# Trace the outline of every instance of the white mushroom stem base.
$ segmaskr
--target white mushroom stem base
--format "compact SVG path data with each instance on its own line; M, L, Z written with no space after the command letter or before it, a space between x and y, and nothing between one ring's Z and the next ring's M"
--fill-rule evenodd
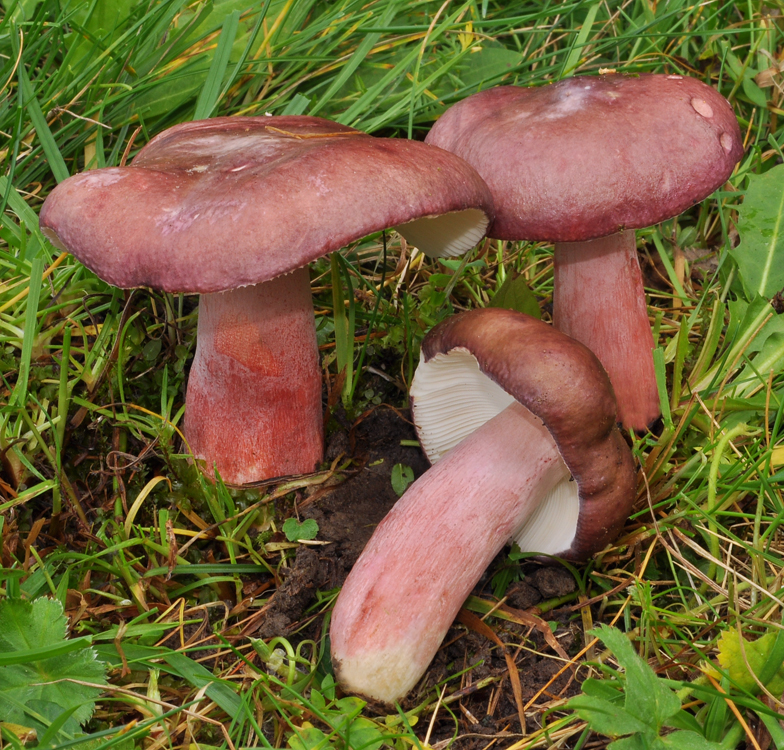
M585 345L594 352L608 373L617 399L619 421L623 428L643 432L661 415L652 354L654 344L647 309L641 272L637 255L634 230L629 230L588 242L556 243L554 259L554 326Z
M323 448L323 425L319 360L308 271L304 268L268 282L227 292L202 295L200 301L196 354L190 373L186 398L185 435L195 456L205 460L209 471L216 467L224 481L234 484L244 484L274 477L312 472L321 460Z
M460 443L411 486L377 528L346 581L335 606L331 626L332 659L339 682L347 690L389 705L401 699L416 683L432 659L460 607L494 557L534 512L542 499L569 474L546 427L524 407L516 401Z

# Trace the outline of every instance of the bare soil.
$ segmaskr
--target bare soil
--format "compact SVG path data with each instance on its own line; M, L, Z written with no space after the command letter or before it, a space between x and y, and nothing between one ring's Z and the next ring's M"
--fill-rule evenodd
M349 429L332 434L327 449L327 459L341 452L350 452L359 468L357 473L304 509L301 516L315 519L319 525L318 539L332 544L316 547L300 547L295 563L274 595L259 630L260 637L266 638L290 633L313 600L317 589L333 589L342 584L376 527L398 499L391 485L391 471L398 462L410 466L418 478L430 465L418 447L400 446L400 441L417 439L407 414L385 407L379 407Z
M314 601L317 590L329 590L341 585L375 528L398 498L389 481L392 469L397 462L410 466L418 478L430 465L418 448L399 445L401 441L416 438L407 413L380 406L347 430L332 434L327 450L328 458L345 451L354 457L358 472L302 510L301 516L315 519L319 525L318 539L332 543L316 547L299 547L295 560L266 608L257 635L266 638L297 633L318 638L321 618L306 626L303 620L306 610ZM416 690L403 703L404 710L420 704L434 688L451 675L467 670L458 683L450 681L448 694L459 687L461 697L438 711L429 740L433 747L452 738L457 730L459 739L454 747L467 750L485 747L492 738L501 749L521 737L521 728L505 655L500 647L483 635L457 622L449 631L443 645ZM584 643L579 618L570 606L544 615L562 652L559 657L540 629L532 626L494 619L488 622L517 663L523 702L530 700L563 665L563 654L573 655ZM536 604L575 591L575 581L566 569L526 564L524 580L512 584L507 591L509 611L527 610L528 614L539 615ZM556 698L578 693L580 678L570 668L553 682L527 712L526 733L539 727L536 709ZM474 594L488 599L492 566L475 588ZM422 718L425 733L432 716L426 711ZM506 552L500 553L497 565L504 563Z

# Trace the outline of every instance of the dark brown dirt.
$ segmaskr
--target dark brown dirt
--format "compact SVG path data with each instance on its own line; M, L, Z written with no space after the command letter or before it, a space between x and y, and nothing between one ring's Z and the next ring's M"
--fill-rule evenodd
M381 406L351 429L333 434L326 451L329 459L343 452L353 456L360 471L309 505L305 501L301 516L315 519L319 525L319 539L333 544L316 547L299 547L296 558L267 607L258 634L266 638L299 632L307 637L316 637L320 621L301 631L303 617L318 591L340 587L373 531L397 499L389 478L394 464L401 463L411 466L417 478L430 466L418 448L400 446L400 441L416 438L407 416ZM457 727L459 737L451 747L461 750L479 750L495 738L497 748L506 748L521 737L519 719L503 650L482 635L458 624L451 628L441 648L418 686L401 705L406 711L420 704L429 693L440 692L440 683L451 677L447 694L459 689L463 697L438 713L430 737L431 747L451 739ZM523 701L529 701L564 664L538 629L495 619L488 622L516 659ZM524 568L525 580L509 586L507 606L537 614L536 603L573 592L576 584L570 573L563 568L527 563ZM551 624L562 652L573 655L584 644L579 618L568 606L541 616ZM569 670L557 678L527 712L527 733L539 728L536 707L579 691L579 679ZM491 576L489 571L477 585L474 594L488 598ZM423 737L432 716L427 712L420 719ZM477 689L477 683L489 677L488 686ZM499 567L505 562L506 550L499 555ZM466 671L459 680L451 676Z
M525 610L539 603L542 599L542 595L538 589L527 581L518 581L509 586L506 593L508 605L517 609Z
M526 578L526 582L539 591L542 597L546 599L560 597L564 596L575 591L576 585L573 576L564 568L547 566L539 569Z
M459 682L452 678L447 694L457 689L465 696L449 706L453 716L444 711L438 713L429 744L435 747L451 738L457 729L458 737L452 746L464 750L481 750L494 738L499 748L507 747L521 738L520 722L503 651L481 635L456 624L450 630L441 649L436 656L418 688L403 704L404 709L413 708L425 698L427 691L452 675L468 669ZM527 703L547 684L546 691L540 695L526 712L526 734L540 729L542 709L555 697L569 697L579 692L581 677L568 670L547 685L564 664L548 645L540 632L516 624L496 620L492 622L493 630L514 656L518 670L523 703ZM583 644L581 630L570 607L548 613L546 618L555 625L554 634L562 649L573 655ZM487 678L493 680L487 687L475 689L477 683ZM428 713L422 718L429 722L431 717ZM517 644L524 646L518 652Z
M360 468L359 472L304 509L301 516L315 519L319 525L318 539L333 544L310 548L300 548L295 561L283 583L274 595L259 629L259 635L264 638L288 634L313 600L317 589L332 589L342 584L374 530L398 498L391 486L391 469L399 463L411 466L416 478L428 469L429 464L419 448L400 446L400 441L416 439L413 427L401 414L389 408L378 407L349 431L334 432L327 447L327 459L343 452L351 454Z

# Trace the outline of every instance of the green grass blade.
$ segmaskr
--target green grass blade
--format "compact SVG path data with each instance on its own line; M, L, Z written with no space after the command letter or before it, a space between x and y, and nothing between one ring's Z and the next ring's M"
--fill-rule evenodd
M653 352L653 357L655 373L662 416L666 429L670 430L673 426L671 415L669 399L667 393L664 351L661 347L657 347Z
M167 664L192 685L200 689L206 685L206 695L225 711L230 716L238 715L241 708L241 700L237 694L226 682L219 680L204 667L180 652L172 652L165 655L164 659Z
M19 194L17 190L13 187L6 176L0 175L0 193L7 196L7 204L22 224L33 233L32 241L28 241L25 255L28 260L34 258L38 253L43 244L43 239L38 228L38 217Z
M24 405L27 398L29 373L33 346L37 330L37 318L44 262L44 257L40 256L33 259L31 266L29 286L29 292L27 296L26 312L22 348L19 364L18 378L16 385L9 401L19 405Z
M334 96L365 59L370 51L374 47L381 37L381 31L367 34L350 59L343 67L339 75L335 77L331 84L321 98L311 109L311 114L317 114ZM393 19L397 9L397 2L389 2L385 13L379 18L378 26L386 26Z
M338 253L333 253L330 258L331 270L333 313L336 348L336 358L338 375L345 370L345 379L343 389L344 398L351 394L351 384L353 380L353 332L350 328L350 316L347 317L341 271L340 258Z
M21 90L23 94L26 107L52 172L57 182L61 182L68 178L70 174L59 148L46 121L24 67L21 63L17 73Z
M227 69L232 48L239 26L239 11L235 9L224 21L215 52L206 80L197 100L194 116L195 121L209 118L217 104L222 83Z
M73 639L65 640L60 643L39 648L5 653L0 653L0 666L7 666L15 664L23 664L58 657L71 652L84 649L91 645L93 637L88 635Z
M569 76L577 67L580 63L581 58L598 11L603 3L598 2L590 6L585 19L566 59L563 65L561 77Z
M266 0L258 13L257 19L253 29L250 34L245 47L231 74L226 82L216 103L220 102L225 96L233 84L243 66L245 65L247 58L254 46L260 30L265 19L271 0Z

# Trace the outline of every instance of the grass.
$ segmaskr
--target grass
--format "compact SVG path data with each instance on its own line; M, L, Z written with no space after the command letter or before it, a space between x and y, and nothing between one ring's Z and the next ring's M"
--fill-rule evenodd
M650 262L650 314L656 337L665 421L662 433L635 441L641 469L637 509L616 546L576 572L580 583L575 628L615 620L662 677L686 681L704 660L715 660L718 638L727 628L760 635L780 628L784 590L781 555L784 404L780 366L754 373L751 363L763 326L778 315L768 304L755 304L741 285L731 250L737 242L737 210L750 179L782 161L782 32L778 4L666 1L534 3L270 0L260 5L246 2L4 0L0 28L0 360L3 378L0 405L2 594L57 597L70 613L73 635L95 634L99 655L110 663L110 688L87 729L93 747L395 746L420 748L434 725L456 747L480 746L459 706L472 677L456 664L449 680L408 711L384 717L336 694L321 638L263 643L246 638L298 546L276 536L297 492L325 480L336 468L277 487L233 489L204 482L179 451L184 386L195 337L195 298L107 286L67 254L58 254L38 232L36 212L55 183L86 168L123 164L156 133L180 121L216 115L317 114L381 135L422 138L444 106L498 83L532 84L605 69L693 74L717 87L732 102L744 134L746 154L727 186L674 221L638 234ZM486 305L508 275L521 272L546 315L552 287L551 247L489 242L461 263L414 258L397 236L378 236L349 247L339 261L314 263L312 277L328 388L357 416L384 398L401 407L425 331L455 310ZM601 746L558 696L544 692L528 701L525 712L550 728L521 737L498 736L495 747ZM308 618L324 626L335 592L320 592ZM695 693L692 709L699 717L723 703ZM383 360L391 387L380 391L369 377ZM495 613L484 621L506 639L505 619ZM728 712L717 740L741 724ZM353 380L345 388L336 373L352 363ZM486 615L493 605L478 598L468 607ZM756 728L759 700L745 715ZM517 634L518 652L532 642Z

